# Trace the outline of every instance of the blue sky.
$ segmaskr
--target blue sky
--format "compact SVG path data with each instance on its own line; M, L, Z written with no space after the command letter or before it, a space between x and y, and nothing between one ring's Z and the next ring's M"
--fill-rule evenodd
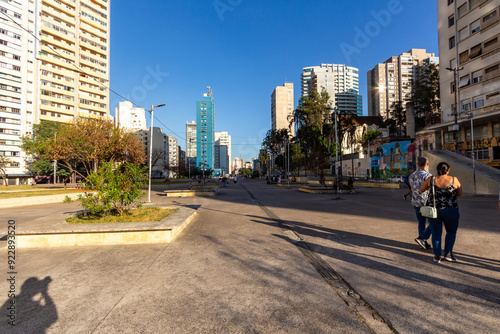
M155 111L155 115L166 127L155 120L155 126L161 126L167 134L174 135L185 149L185 123L196 119L195 110L196 102L206 91L206 86L212 86L216 113L216 131L228 131L232 138L232 156L248 160L257 156L261 141L271 127L270 98L275 86L281 85L285 82L294 82L296 103L300 96L300 76L303 67L329 63L337 63L357 67L360 71L360 93L363 97L364 111L366 116L366 72L377 64L412 48L423 48L438 55L436 0L331 1L315 0L266 0L112 0L111 5L111 89L126 97L139 106L149 109L152 104L167 104ZM111 115L121 98L111 93Z

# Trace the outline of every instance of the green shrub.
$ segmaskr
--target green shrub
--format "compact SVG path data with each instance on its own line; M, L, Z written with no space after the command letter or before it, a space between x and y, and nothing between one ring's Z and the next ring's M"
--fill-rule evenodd
M141 167L137 164L129 163L117 164L115 163L103 162L98 171L89 175L86 180L85 189L96 193L87 192L79 197L83 207L92 215L100 215L112 213L117 213L121 216L128 210L139 205L141 197L146 193L142 190L146 184L147 180L147 168Z
M63 203L72 203L73 201L70 197L66 195L63 201Z

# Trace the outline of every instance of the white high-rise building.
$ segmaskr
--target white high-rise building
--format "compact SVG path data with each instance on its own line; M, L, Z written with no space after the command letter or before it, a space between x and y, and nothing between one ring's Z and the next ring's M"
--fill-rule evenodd
M169 177L173 177L176 176L176 172L174 172L178 169L179 165L179 148L177 139L175 137L168 135L165 134L164 136L166 151L168 168L169 172Z
M215 144L218 145L223 146L227 146L228 148L228 161L231 161L231 136L227 133L229 132L215 132L214 137L215 135Z
M12 162L7 168L8 180L9 184L18 184L26 181L30 176L30 162L20 147L21 143L21 136L33 134L34 108L35 38L19 26L25 27L30 32L34 32L35 12L35 4L31 1L1 1L0 6L0 137L0 154L9 158ZM11 21L14 20L18 25Z
M493 167L500 168L500 30L500 4L498 0L493 1L483 0L450 0L448 1L438 1L438 24L440 67L440 88L442 115L442 123L432 128L439 132L438 136L442 144L442 148L453 151L457 150L466 156L471 157L472 143L472 131L474 135L476 159ZM470 116L473 116L473 132L470 125Z
M291 124L290 121L291 117L293 117L294 107L294 98L293 83L284 83L284 86L277 86L274 90L271 96L271 108L272 128L273 130L286 129L290 129L291 136L295 136L295 131L293 121Z
M359 72L358 68L353 67L340 64L322 64L319 66L304 67L301 77L301 90L302 96L308 96L313 89L320 93L324 88L329 95L331 106L334 107L336 102L336 94L351 91L359 94Z
M119 107L115 108L115 122L116 126L133 130L140 130L147 129L146 119L145 112L144 108L134 108L132 102L129 101L119 102Z
M186 124L186 162L187 166L196 167L197 142L197 125L194 121L190 123L188 121Z

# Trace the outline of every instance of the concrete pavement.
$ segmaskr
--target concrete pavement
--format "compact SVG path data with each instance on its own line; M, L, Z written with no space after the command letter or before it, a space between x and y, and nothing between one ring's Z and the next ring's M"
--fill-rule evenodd
M8 327L6 316L0 318L0 332L26 333L340 333L387 332L389 326L378 320L365 323L368 313L352 306L346 296L365 301L381 319L401 333L468 333L495 332L499 325L500 251L498 244L500 225L497 199L488 197L467 197L460 199L461 221L455 251L459 263L435 265L430 261L432 252L421 250L413 240L416 236L416 224L410 204L402 198L403 189L361 189L334 202L332 195L307 194L254 181L243 181L222 190L214 198L193 198L171 199L155 193L155 202L162 205L185 205L198 208L198 215L173 244L166 245L78 247L47 249L19 249L16 253L17 320L18 326ZM18 210L0 210L0 222L4 225L13 218L19 226L33 220L46 221L63 211L70 212L79 209L71 206L46 205ZM6 302L9 283L3 279L0 284L0 303ZM326 274L332 272L348 285L332 283ZM1 270L7 276L7 253L2 251ZM301 238L309 252L299 249ZM342 287L353 288L342 292Z

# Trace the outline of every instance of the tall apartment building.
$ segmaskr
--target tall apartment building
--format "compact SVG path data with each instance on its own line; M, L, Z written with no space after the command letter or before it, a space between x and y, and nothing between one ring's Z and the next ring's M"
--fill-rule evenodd
M40 111L36 115L36 122L45 120L61 122L68 122L77 117L109 117L109 91L101 85L109 86L109 32L110 0L38 0L36 9L38 32L40 42L37 51L37 96L35 110Z
M21 136L31 134L32 130L34 110L34 79L35 66L34 62L35 44L35 38L19 26L25 27L28 31L33 33L35 29L35 5L33 1L0 1L0 155L6 156L11 162L6 169L9 184L18 184L26 180L29 176L29 163L25 154L21 149ZM13 20L20 25L15 24Z
M164 134L164 145L166 149L166 156L167 164L169 172L169 177L173 177L176 176L176 172L179 166L179 148L177 139L175 137Z
M384 62L376 65L372 70L368 71L367 76L368 110L368 116L382 116L384 120L392 118L391 112L392 106L395 102L402 101L405 108L405 103L411 97L412 91L412 85L414 80L414 76L418 71L418 67L421 62L428 58L435 57L435 53L427 53L425 49L412 49L407 52L390 58Z
M194 122L189 123L188 121L186 124L186 163L188 167L196 167L196 158L197 154L196 135L197 129L196 122L192 121Z
M500 98L500 9L498 1L486 0L450 0L446 1L438 1L438 20L440 67L440 85L442 116L442 124L434 128L439 131L444 149L455 151L454 128L459 128L457 133L460 153L470 156L472 146L470 121L468 117L473 116L473 128L477 159L492 166L500 167Z
M116 126L132 130L136 130L147 129L145 110L144 108L134 108L132 102L129 101L119 102L119 107L115 108L115 122Z
M245 164L244 160L240 158L233 158L232 163L231 172L233 172L241 168L244 168Z
M324 88L330 96L330 102L332 107L335 107L336 103L336 94L352 91L359 93L359 71L357 68L340 64L321 64L320 66L304 67L301 77L301 92L302 96L308 96L313 89L320 93Z
M179 148L177 139L164 133L162 129L158 127L153 127L152 142L152 159L153 163L152 170L153 177L173 177L179 165ZM134 131L144 146L144 151L146 155L146 162L149 166L151 129L141 129Z
M231 151L231 136L227 133L229 132L215 132L214 136L215 140L215 145L223 146L227 146L228 156L228 166L231 159L232 158ZM226 171L230 171L227 168Z
M271 106L272 130L289 129L291 133L291 137L295 135L295 130L293 122L291 124L290 121L291 117L293 117L294 107L294 98L293 83L285 83L281 86L277 86L274 90L271 96Z
M197 140L197 152L196 159L198 167L203 168L213 169L214 163L214 153L215 137L214 133L215 127L215 115L214 102L211 89L208 86L208 93L205 93L202 100L196 101L197 127L197 132L196 136Z
M346 114L359 116L363 116L363 111L362 96L357 93L358 92L352 91L345 92L336 94L336 107L342 114Z
M168 165L168 139L166 134L164 134L162 129L158 127L153 127L152 140L152 164L153 162L152 171L153 177L166 177L165 170L165 166ZM149 165L150 149L151 129L142 129L134 131L138 137L143 145L146 158L146 164Z
M217 140L214 149L214 170L220 171L220 175L224 175L229 173L231 171L229 170L230 166L229 163L228 146L222 145L221 146Z

